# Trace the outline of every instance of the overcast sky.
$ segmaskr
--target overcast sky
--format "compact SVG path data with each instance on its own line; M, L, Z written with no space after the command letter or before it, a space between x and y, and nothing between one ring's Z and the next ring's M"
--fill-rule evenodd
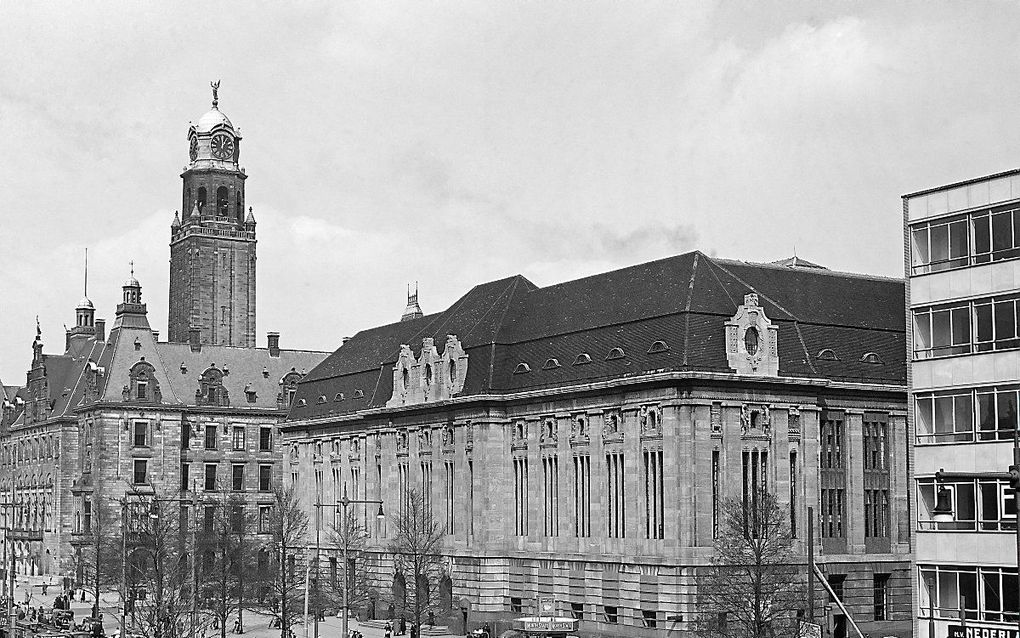
M723 257L767 262L796 254L834 269L902 276L902 193L1020 166L1020 9L1016 3L761 2L413 2L400 3L55 3L0 3L0 380L23 384L38 313L48 352L60 352L82 290L82 253L90 248L89 296L110 323L132 258L154 328L166 335L170 222L181 199L179 174L188 160L187 128L210 107L209 80L221 79L220 106L244 135L241 162L248 172L247 197L258 222L258 343L269 329L282 332L282 346L334 350L344 335L400 318L407 282L419 281L424 312L441 311L477 283L519 273L541 286L695 249Z

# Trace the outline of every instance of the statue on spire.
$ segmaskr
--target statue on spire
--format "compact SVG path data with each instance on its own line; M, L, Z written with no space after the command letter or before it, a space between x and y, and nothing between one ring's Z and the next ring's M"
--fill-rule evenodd
M218 91L220 84L220 79L210 83L212 90L213 95L212 106L214 109L218 108Z

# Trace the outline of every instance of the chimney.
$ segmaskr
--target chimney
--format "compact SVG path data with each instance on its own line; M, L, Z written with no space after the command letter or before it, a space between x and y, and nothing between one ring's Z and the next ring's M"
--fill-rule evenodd
M105 333L105 329L106 319L95 319L95 327L96 331L95 336L96 340L101 342L105 342L106 338Z
M344 336L342 339L342 345L344 345L350 341L351 337L349 336Z
M267 332L267 341L270 357L279 357L280 353L279 340L279 332Z
M154 342L158 342L160 332L157 330L152 330L152 334Z
M71 343L71 331L65 327L65 352L69 352Z
M192 352L201 352L201 328L193 325L189 329L189 341Z

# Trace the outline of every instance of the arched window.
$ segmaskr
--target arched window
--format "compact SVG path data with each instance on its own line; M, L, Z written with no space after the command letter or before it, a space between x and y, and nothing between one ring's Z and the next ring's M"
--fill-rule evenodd
M402 385L405 392L408 388L409 384L409 370L405 367L402 371Z
M198 188L197 204L200 211L204 211L204 209L207 199L207 191L204 186Z
M451 386L456 385L457 375L457 369L455 360L451 359L449 362L449 382Z
M432 368L430 364L425 364L425 381L426 385L431 385L433 377Z
M217 190L216 194L217 204L217 215L222 216L228 216L228 189L224 186L220 186Z

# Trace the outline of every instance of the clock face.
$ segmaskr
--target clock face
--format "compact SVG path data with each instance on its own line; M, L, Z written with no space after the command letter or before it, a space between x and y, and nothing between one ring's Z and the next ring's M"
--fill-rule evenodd
M211 151L213 156L222 160L232 158L234 151L234 142L229 136L222 134L218 134L212 138L211 145Z
M190 143L190 158L193 162L196 160L198 153L198 142L197 138L193 137Z

